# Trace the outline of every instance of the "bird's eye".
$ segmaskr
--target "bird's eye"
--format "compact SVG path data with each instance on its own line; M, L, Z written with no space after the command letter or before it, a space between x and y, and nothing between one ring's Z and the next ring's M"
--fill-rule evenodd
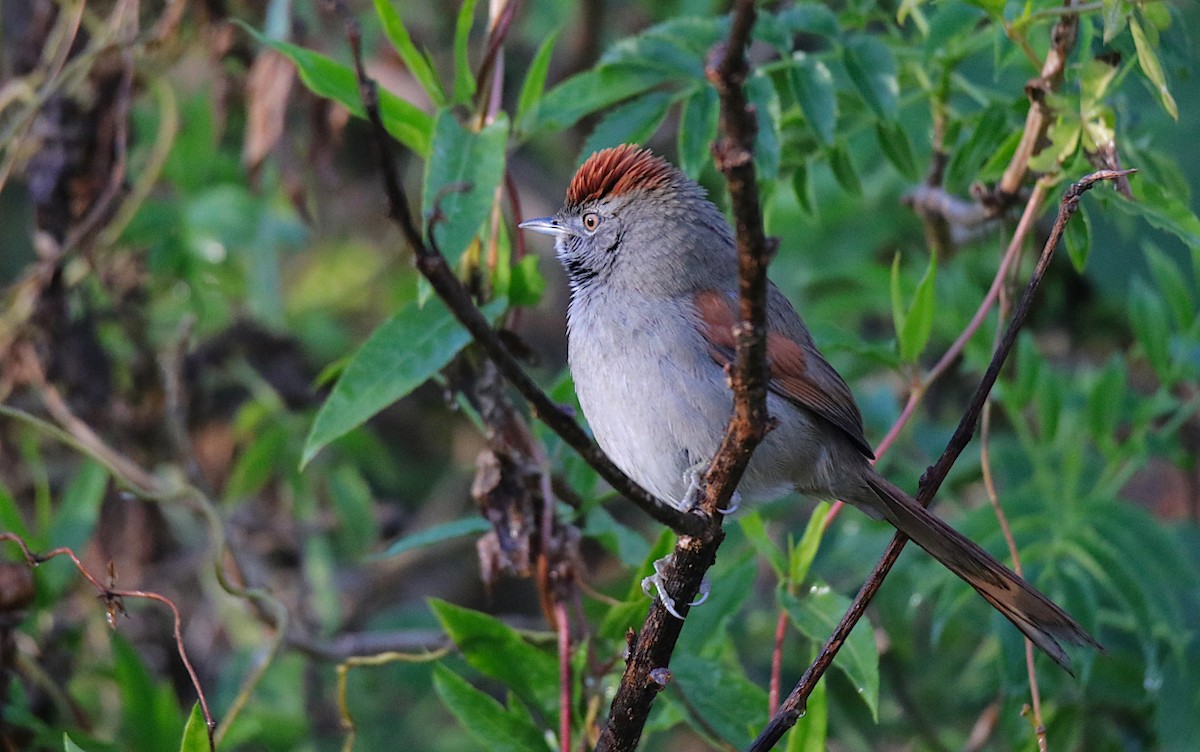
M601 218L599 214L595 212L588 212L582 216L582 222L585 229L589 232L594 232L598 227L601 221Z

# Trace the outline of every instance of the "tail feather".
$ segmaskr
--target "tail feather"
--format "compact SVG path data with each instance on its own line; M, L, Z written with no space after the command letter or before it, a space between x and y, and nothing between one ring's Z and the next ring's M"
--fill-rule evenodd
M877 508L889 522L971 586L1036 645L1070 673L1070 660L1057 640L1103 649L1078 623L1058 606L979 546L925 509L905 493L878 475L871 474L863 480L881 503Z

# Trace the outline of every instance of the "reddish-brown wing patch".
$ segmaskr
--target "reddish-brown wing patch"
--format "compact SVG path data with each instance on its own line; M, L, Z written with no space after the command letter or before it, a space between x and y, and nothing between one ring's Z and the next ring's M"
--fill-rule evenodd
M873 458L873 453L864 436L861 415L848 386L817 350L803 345L777 331L768 331L767 360L770 380L769 389L776 394L817 414L844 432L865 456ZM732 329L737 321L733 299L714 290L703 290L695 295L694 301L711 357L720 365L727 366L732 362L737 346Z
M567 196L567 206L578 206L586 202L599 200L634 190L648 190L664 186L672 182L678 173L674 167L648 150L627 144L598 151L589 157L578 170L568 187Z

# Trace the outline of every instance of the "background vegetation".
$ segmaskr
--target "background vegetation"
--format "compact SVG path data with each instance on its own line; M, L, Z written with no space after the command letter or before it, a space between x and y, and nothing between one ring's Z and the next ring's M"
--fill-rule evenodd
M560 685L566 686L574 749L591 740L620 674L625 629L639 626L648 606L637 584L672 537L612 492L505 388L416 271L388 217L341 16L311 3L153 3L28 0L3 4L0 147L0 531L6 535L0 577L0 738L7 749L207 749L196 689L177 648L171 607L131 591L159 593L178 609L183 645L216 721L220 750L559 748ZM1126 195L1102 185L1087 196L994 399L984 459L972 444L939 497L939 512L1000 556L1007 551L984 478L991 476L1027 574L1106 645L1107 656L1076 652L1074 678L1036 658L1040 713L1052 749L1190 750L1200 735L1200 464L1200 221L1195 217L1200 118L1195 3L921 2L767 3L756 29L748 91L761 119L755 154L769 232L782 240L771 276L802 309L824 351L852 385L876 442L916 392L915 413L882 460L885 474L908 489L941 450L990 354L996 311L936 381L928 376L982 301L1028 197L1049 196L1037 216L1050 215L1066 184L1104 164L1137 167ZM700 2L377 3L352 3L404 177L436 242L539 381L563 405L573 402L564 364L564 283L547 244L515 234L515 219L553 213L575 167L591 150L630 141L648 144L725 198L708 150L717 128L717 96L704 77L705 56L728 30L722 3ZM773 662L787 692L883 548L891 530L848 511L823 530L827 506L790 498L735 514L713 575L713 602L691 613L643 743L646 749L743 748L767 720ZM1032 749L1038 744L1020 635L930 558L907 553L786 743L789 749ZM1014 174L1034 80L1069 9L1081 13L1060 79L1040 94L1052 114L1027 169ZM542 516L540 469L518 464L544 451L557 499L551 527ZM555 653L561 614L570 613L570 674L564 685ZM62 555L30 568L16 540L38 554L69 547L91 583ZM1038 222L1023 245L1040 250Z

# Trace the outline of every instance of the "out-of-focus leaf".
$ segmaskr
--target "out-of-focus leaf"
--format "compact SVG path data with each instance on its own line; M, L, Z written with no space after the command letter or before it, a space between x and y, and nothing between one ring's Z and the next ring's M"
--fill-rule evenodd
M823 677L817 683L807 701L804 714L787 736L786 752L825 752L828 721L826 681Z
M745 602L753 592L753 585L758 572L757 560L747 550L741 557L731 562L722 562L710 571L714 580L709 598L702 606L713 605L712 609L701 607L692 609L686 616L691 629L684 631L677 644L677 655L686 653L713 657L721 655L728 640L728 625L737 618Z
M815 585L808 593L798 597L782 591L779 595L781 602L796 629L810 639L821 645L828 638L850 604L850 600L834 592L827 585ZM878 717L879 661L877 650L868 620L864 618L855 627L834 660L833 665L844 673L871 712L874 719Z
M1128 22L1127 0L1102 0L1103 10L1103 41L1106 45L1114 38L1123 31Z
M770 77L760 72L751 76L746 85L747 97L756 110L758 122L758 129L755 140L754 155L759 180L772 185L778 176L781 156L781 121L782 117L779 97Z
M789 73L796 98L801 110L810 126L824 145L833 145L838 112L833 77L827 65L818 58L801 52L796 54L793 64L789 67Z
M440 249L451 266L455 265L491 212L495 190L504 176L508 120L503 114L477 132L463 128L449 109L443 109L437 115L430 155L427 161L422 193L423 216L427 218L437 209L447 219L435 223L432 232Z
M830 167L839 185L848 192L856 196L862 196L862 187L857 169L847 149L840 143L836 143L826 149L826 154L829 160Z
M801 2L785 8L776 14L776 18L790 36L799 32L803 32L833 38L840 36L840 28L836 15L827 6L817 3Z
M1196 318L1198 312L1190 290L1184 279L1183 270L1166 255L1162 250L1148 240L1142 245L1155 282L1163 300L1171 312L1176 328L1186 330Z
M637 566L645 559L650 547L641 534L619 522L602 507L598 506L588 511L583 533L587 536L596 539L608 550L616 555L626 565Z
M495 618L480 612L460 607L438 599L429 599L429 607L469 664L483 674L499 681L544 712L557 709L558 673L557 662L554 656L531 645L512 628Z
M184 730L180 745L180 752L208 752L209 748L207 726L198 701L193 706Z
M1178 107L1167 86L1164 74L1156 52L1136 14L1129 15L1129 24L1137 53L1139 66L1149 81L1153 84L1165 111L1175 120L1179 119Z
M737 522L755 551L766 560L774 572L777 580L782 582L787 574L787 559L782 550L771 540L764 521L760 513L755 510L737 517Z
M395 557L408 551L469 535L479 535L491 529L490 525L483 517L473 516L436 525L405 536L397 540L375 558L379 559Z
M965 186L975 179L975 174L986 161L997 151L1010 129L1008 125L1006 108L999 105L992 105L978 115L977 120L969 130L969 138L963 145L953 150L947 170L947 182L950 187Z
M788 581L792 586L798 586L803 583L815 558L824 534L824 523L831 506L828 502L819 502L814 509L799 542L794 545L789 545Z
M1083 273L1090 252L1091 244L1091 221L1085 206L1081 203L1067 224L1064 235L1064 240L1069 257L1077 272Z
M347 558L358 559L365 555L378 537L378 527L374 513L374 496L368 483L356 467L348 464L337 467L329 478L329 491L338 520L338 531L337 542Z
M1141 345L1150 364L1160 378L1169 383L1171 373L1169 342L1170 327L1166 310L1157 293L1152 290L1141 280L1135 280L1131 294L1130 320L1136 337Z
M876 132L878 141L885 156L902 175L910 180L917 180L919 175L911 144L907 134L898 122L881 120L876 123Z
M457 104L468 104L475 92L475 81L469 57L469 37L474 21L474 12L478 0L464 0L456 21L454 44L454 99Z
M1162 188L1149 181L1137 181L1135 190L1136 200L1131 201L1113 193L1106 204L1131 215L1142 217L1154 227L1176 235L1189 248L1200 248L1200 220L1192 210L1177 197L1162 190Z
M507 710L497 701L471 684L442 664L434 667L433 679L434 689L443 703L458 720L465 731L485 748L499 752L550 752L543 733L520 713Z
M612 110L603 117L588 137L580 155L581 160L602 149L628 143L643 144L652 136L662 123L673 100L672 96L664 92L654 92L637 98Z
M719 110L719 97L713 87L704 85L684 101L681 111L678 138L679 168L692 179L698 179L705 166L710 162L710 148L716 136Z
M135 649L119 635L112 634L115 679L121 695L122 723L121 739L125 748L134 752L158 752L175 747L184 727L181 711L174 693L166 684L156 684Z
M801 209L810 216L815 216L815 205L812 199L811 190L810 172L806 161L798 165L793 173L792 184L797 201Z
M285 456L291 436L288 428L281 424L258 425L250 438L250 442L239 454L224 490L225 498L234 499L244 498L259 492L268 481L279 473L279 460Z
M931 254L929 263L924 274L919 282L912 301L906 311L902 311L902 302L899 281L899 254L897 254L892 266L891 288L893 315L901 359L907 362L913 362L924 349L932 331L934 307L934 283L936 276L936 257Z
M1087 425L1092 436L1102 447L1111 445L1117 441L1116 431L1122 411L1126 389L1127 374L1124 359L1114 355L1098 375L1088 394L1086 406Z
M846 39L843 49L843 60L847 73L864 100L878 118L887 120L895 117L899 89L895 62L891 50L878 37L862 35Z
M64 752L85 752L85 750L77 744L64 732L63 737Z
M508 296L514 306L532 306L540 302L548 283L539 270L540 257L535 255L527 255L519 263L511 267L511 277L508 290Z
M688 703L696 711L688 717L700 716L708 728L699 731L716 732L721 739L738 749L746 748L766 719L766 693L756 684L747 678L739 665L732 662L698 656L685 651L677 651L671 661L672 682L677 683Z
M422 309L412 302L376 329L349 362L316 417L304 445L301 467L307 464L321 448L366 421L377 412L416 388L444 366L470 341L470 337L440 300L434 299ZM484 307L484 314L492 320L506 308L506 301L498 298Z
M659 69L673 79L683 82L704 81L704 59L712 45L727 32L728 19L708 17L686 16L660 23L636 35L622 39L605 51L599 62L601 66L628 63Z
M258 41L279 51L295 64L302 81L314 94L337 101L358 118L366 117L356 76L352 68L338 63L319 53L282 41L268 38L250 27L243 25ZM415 106L385 90L379 89L380 114L385 128L396 139L419 155L426 156L429 152L433 122L430 116Z
M555 31L542 41L528 69L519 95L515 121L517 131L526 132L531 122L536 120L538 110L544 91L550 60L559 31ZM387 0L376 0L380 2L387 2Z
M427 55L418 50L412 40L392 0L374 0L374 6L385 33L408 70L418 82L436 108L447 104L446 96L435 71Z
M109 472L97 462L89 460L82 464L78 472L63 491L60 502L55 510L46 534L46 542L52 547L66 547L79 551L91 537L97 523L100 509L108 484ZM38 583L38 602L51 602L60 597L65 588L79 576L77 570L61 558L52 565L40 567L36 570Z

